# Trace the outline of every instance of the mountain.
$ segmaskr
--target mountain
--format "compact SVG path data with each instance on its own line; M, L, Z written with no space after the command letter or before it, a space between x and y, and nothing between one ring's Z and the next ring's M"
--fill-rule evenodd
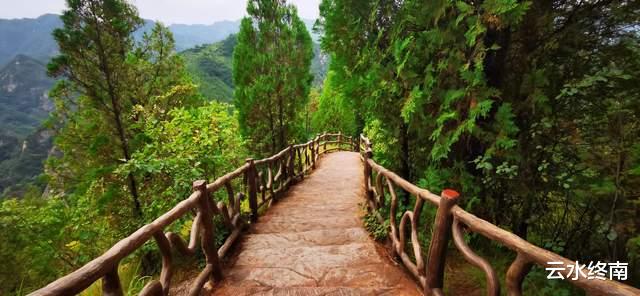
M199 45L209 44L223 40L232 34L236 34L239 30L240 21L221 21L210 25L190 25L176 24L169 26L170 30L173 32L176 43L176 49L180 51L195 47Z
M0 69L0 111L0 124L2 127L0 133L18 137L24 137L34 131L36 127L47 117L53 106L48 97L48 92L55 81L46 75L46 65L38 60L25 55L19 54L10 62Z
M18 54L27 55L42 61L46 61L58 52L57 45L50 34L53 30L62 26L60 16L55 14L46 14L37 18L9 19L0 19L0 67L14 58ZM235 21L221 21L208 25L197 24L193 25L177 24L170 25L169 29L173 32L177 50L181 51L201 45L221 41L231 34L239 32L240 19ZM134 35L139 39L144 32L149 31L156 22L149 20L145 20L145 25ZM314 20L304 20L314 40L318 41L318 36L312 32Z
M44 162L52 145L52 141L50 132L39 127L54 107L46 94L55 82L46 75L46 66L41 62L25 55L20 54L0 69L0 172L0 195L22 195L20 191L25 189L24 184L31 183L36 177L42 173Z
M62 25L59 15L50 14L46 14L35 19L0 19L0 68L16 56L16 55L21 54L33 57L40 60L45 61L50 57L56 54L58 50L57 45L51 36L51 32Z
M233 50L237 42L236 35L229 35L225 40L216 43L205 45L200 45L184 51L180 53L184 60L187 68L195 83L199 85L200 92L207 98L228 102L232 100L233 94L232 69L232 64Z
M185 50L180 53L184 60L188 71L191 75L195 83L199 85L200 92L207 98L226 102L230 102L233 97L232 64L233 54L233 50L237 42L237 35L230 35L222 41L211 44L203 45L199 45L191 49ZM314 56L311 66L311 71L314 76L314 86L320 87L325 78L329 61L327 55L321 52L319 44L314 43Z
M58 52L57 45L51 34L53 30L62 26L60 16L55 14L46 14L37 18L9 19L0 19L0 67L19 54L27 55L42 61L46 61ZM227 36L238 32L240 21L222 21L207 25L190 25L178 24L170 25L169 29L173 32L176 43L176 50L181 51L203 44L208 44L223 40ZM145 23L135 35L138 39L155 25L155 21L145 20Z

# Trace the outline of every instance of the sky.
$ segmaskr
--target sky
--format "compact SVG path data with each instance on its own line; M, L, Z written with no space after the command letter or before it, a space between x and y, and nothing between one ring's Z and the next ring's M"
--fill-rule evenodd
M173 24L210 24L217 21L241 19L246 13L246 0L128 0L137 7L141 16L146 19L158 20L168 25ZM65 6L65 0L0 0L0 18L6 19L23 18L34 18L47 13L61 13ZM300 17L306 19L315 19L319 16L318 7L321 0L287 0L297 6Z

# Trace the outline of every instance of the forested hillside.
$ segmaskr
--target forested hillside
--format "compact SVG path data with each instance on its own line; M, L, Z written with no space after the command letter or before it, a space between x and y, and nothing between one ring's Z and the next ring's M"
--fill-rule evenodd
M42 125L53 109L53 103L47 95L55 80L46 76L46 65L51 57L59 52L58 47L52 35L53 30L62 26L60 15L47 14L34 19L16 19L8 20L0 19L0 79L0 162L0 168L7 173L0 177L0 198L13 197L22 197L26 192L34 196L40 195L46 184L39 176L43 174L44 163L52 147L51 131ZM222 40L230 34L237 32L239 23L226 21L207 25L173 25L169 27L175 34L177 50L183 50L198 45ZM146 19L144 23L133 35L137 41L141 40L144 33L152 30L155 23ZM209 70L225 74L230 84L231 68L221 68ZM224 90L225 96L219 99L228 101L231 96L231 90L227 86ZM203 93L209 96L208 87L202 86ZM200 72L196 72L193 77L199 77ZM232 58L229 52L227 59Z
M207 98L226 102L230 102L233 97L232 64L232 53L237 41L235 35L230 35L221 42L208 45L201 45L184 51L179 54L184 58L187 69L192 75L194 82L198 84L200 92Z
M0 178L0 196L21 196L42 172L43 164L51 148L51 132L40 126L54 107L48 96L48 92L55 81L46 75L46 65L37 60L24 55L19 55L0 70L0 124L2 128L0 132L0 171L4 172ZM43 188L42 182L38 181L32 189L35 194Z
M179 54L185 59L186 67L199 87L199 91L207 98L227 102L231 102L233 95L232 64L233 50L237 43L237 35L230 35L222 41L212 44L201 45L184 51ZM318 43L313 43L313 57L311 67L311 71L314 78L313 85L320 88L325 78L329 63L328 56L322 53Z

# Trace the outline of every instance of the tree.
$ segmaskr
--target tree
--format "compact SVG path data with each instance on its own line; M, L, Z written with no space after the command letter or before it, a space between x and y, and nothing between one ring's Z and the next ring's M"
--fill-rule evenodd
M132 173L144 181L145 185L141 191L141 195L149 206L145 211L146 215L156 217L169 210L193 191L191 185L194 180L213 180L242 165L247 154L244 148L244 144L239 136L239 132L236 112L229 113L230 105L213 101L203 106L191 108L174 108L167 113L167 120L155 122L151 120L145 124L143 131L145 136L148 140L145 146L133 154L132 160L118 169L118 173L125 175Z
M341 132L347 135L356 135L355 114L351 100L346 99L343 92L336 88L336 77L335 72L329 71L325 80L322 92L317 102L312 102L317 104L312 116L311 122L313 129L316 133L329 132Z
M50 160L49 170L54 188L61 192L83 194L90 190L99 195L130 195L134 215L140 219L143 213L136 179L132 173L123 180L113 173L115 167L130 160L133 153L145 140L139 136L140 123L151 118L139 118L133 111L137 108L152 109L156 112L147 112L159 120L173 106L185 104L195 96L172 97L162 96L174 86L188 82L180 60L175 54L173 38L168 30L158 23L137 45L132 34L141 27L143 22L138 16L135 8L123 0L98 1L94 0L68 0L68 8L62 16L63 27L54 31L53 35L60 48L60 55L52 59L48 67L50 75L64 79L50 92L56 102L55 125L58 129L56 148L61 152L61 156ZM126 183L126 193L120 188ZM162 97L171 99L161 101Z
M100 115L103 126L107 127L106 134L115 135L114 144L120 149L119 153L113 155L113 162L122 159L126 162L130 159L131 151L130 143L131 137L128 133L123 112L131 108L134 98L130 97L130 86L126 80L133 77L133 72L126 61L127 55L132 51L134 43L132 34L142 23L134 8L123 1L114 0L104 1L70 1L66 2L69 9L62 15L63 27L54 31L54 37L59 46L61 54L53 59L49 66L49 71L52 76L65 78L71 83L62 83L61 87L70 87L70 93L76 91L85 96L82 100L87 102L85 107L95 109L96 115ZM131 174L128 178L128 186L133 202L136 215L141 216L142 212L135 178Z
M311 84L313 78L309 71L313 54L313 50L310 36L304 24L299 18L295 7L282 0L250 0L247 7L248 17L243 18L238 35L238 42L233 55L234 102L239 114L240 130L250 143L254 153L263 154L273 154L287 146L293 137L298 133L295 129L299 113L306 105Z

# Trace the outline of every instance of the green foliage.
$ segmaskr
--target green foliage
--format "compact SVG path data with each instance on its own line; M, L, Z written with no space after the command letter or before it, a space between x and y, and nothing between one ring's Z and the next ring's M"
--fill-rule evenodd
M640 76L638 23L640 4L627 1L597 1L587 4L577 1L485 1L478 3L463 1L387 1L323 0L320 6L319 31L325 32L321 46L331 57L330 69L335 77L332 87L348 99L355 110L356 126L373 140L375 160L413 182L436 192L444 188L455 188L465 196L466 206L477 214L539 245L576 259L625 260L628 256L622 246L636 235L640 226L637 222L640 175L638 101L640 94L636 80ZM547 294L565 289L552 286Z
M46 201L38 198L21 200L9 199L0 203L0 235L3 239L0 249L0 257L3 261L4 268L0 271L0 285L2 293L20 290L29 291L52 279L61 271L65 271L72 267L74 257L69 253L60 238L65 235L64 228L67 221L67 211L63 200L55 199Z
M122 287L123 294L127 296L132 296L139 295L140 292L144 287L152 278L151 276L141 276L141 262L131 262L129 263L121 264L118 269L118 273ZM79 295L82 296L97 296L102 295L102 281L97 281Z
M141 130L147 122L165 120L169 110L176 106L189 106L199 101L183 67L181 59L175 54L173 37L167 28L158 23L150 32L144 34L140 42L134 42L133 33L143 24L134 7L122 0L104 1L68 2L69 9L61 16L65 26L54 31L54 37L59 45L61 54L52 60L48 67L50 74L63 78L50 93L56 106L52 122L57 131L55 143L61 154L49 160L48 170L52 192L60 194L69 193L80 196L95 196L98 209L110 209L122 213L123 202L129 197L131 213L122 217L134 215L138 219L143 218L138 183L134 175L122 177L114 172L118 165L128 162L134 152L142 147L146 140ZM122 227L115 227L126 233L137 224L124 219ZM97 63L85 63L94 59ZM136 112L144 108L144 114Z
M341 132L347 135L356 135L356 128L355 117L351 100L347 100L339 89L335 89L335 81L336 77L334 72L329 72L326 79L320 96L317 102L311 101L312 104L318 104L314 112L311 120L311 124L315 133L330 132Z
M371 141L373 146L372 149L375 151L374 158L377 162L386 167L395 167L399 161L398 154L399 143L383 123L382 121L375 119L368 121L363 131Z
M303 22L298 18L296 8L281 0L252 0L248 2L247 11L249 15L242 20L237 45L234 51L233 61L234 101L239 117L241 132L248 140L253 153L262 155L273 154L287 146L299 131L295 130L300 111L306 106L313 76L309 73L313 50L311 38Z
M226 173L242 165L246 153L242 142L238 135L239 131L236 115L229 113L230 105L213 101L203 106L189 109L179 108L170 110L165 121L148 121L143 130L144 136L147 140L147 144L133 155L131 160L118 168L117 173L122 176L126 176L130 173L141 179L145 178L145 186L141 192L141 198L145 205L145 216L155 217L167 211L191 193L191 183L195 180L207 180L212 181ZM145 117L146 110L140 109L140 116Z
M383 241L387 239L389 228L389 221L386 219L384 223L380 223L377 218L375 210L367 213L363 218L363 224L365 228L373 237L377 241Z

